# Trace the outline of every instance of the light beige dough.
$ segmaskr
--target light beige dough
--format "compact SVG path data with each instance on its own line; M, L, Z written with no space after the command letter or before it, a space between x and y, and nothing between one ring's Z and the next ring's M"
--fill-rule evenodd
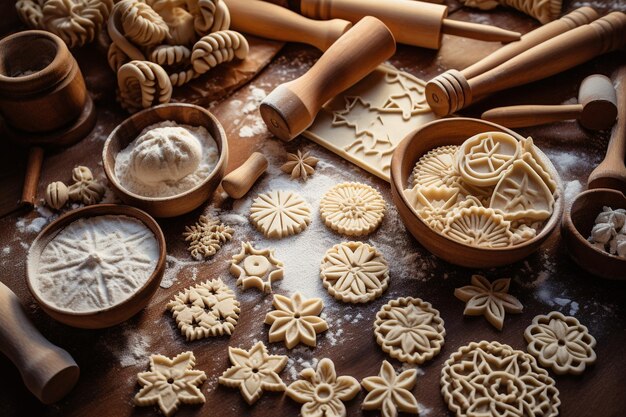
M222 223L216 218L204 215L201 215L196 223L191 226L185 226L185 231L183 234L185 241L189 242L188 250L193 258L197 260L206 259L211 257L217 253L225 243L231 240L235 231L229 226Z
M72 172L72 176L74 183L68 189L68 196L71 201L78 202L87 205L92 205L101 201L106 191L105 187L93 177L91 170L87 167L83 166L76 166Z
M165 70L160 65L147 61L134 60L122 65L117 71L118 89L119 87L118 99L123 108L132 113L154 105L168 103L170 100L172 92L172 84Z
M516 9L539 20L543 25L553 20L557 19L561 14L562 0L461 0L464 6L474 7L483 10L490 10L495 8L499 5L511 7Z
M503 216L492 209L485 208L480 206L470 206L472 207L456 210L450 214L446 222L446 225L441 233L445 236L470 246L486 248L502 248L511 246L513 235L510 229L510 222L504 220Z
M397 417L399 412L415 414L419 414L419 409L417 401L411 391L414 387L416 383L417 373L416 369L408 369L397 374L392 366L388 361L384 360L381 366L378 376L367 377L362 380L361 384L368 393L364 399L361 408L364 410L381 410L382 417Z
M306 180L314 173L316 165L319 161L316 157L311 156L309 152L302 153L299 149L296 154L288 153L288 161L280 167L282 171L290 175L292 179L300 179Z
M518 140L509 134L501 132L484 132L469 138L460 146L455 155L456 161L456 169L464 180L468 183L475 186L482 187L492 186L498 183L502 173L515 161L520 153L521 146Z
M232 257L230 271L237 279L236 284L244 290L253 287L269 294L272 290L272 282L282 279L284 274L284 264L276 258L273 249L265 249L259 250L254 248L250 242L242 242L240 253Z
M55 210L60 210L66 204L69 199L69 192L68 188L64 183L60 181L56 181L49 184L46 188L44 199L48 206Z
M255 227L260 231L268 238L281 238L300 233L307 227L311 220L311 211L309 207L302 197L294 192L278 190L264 194L260 194L253 202L250 209L250 218Z

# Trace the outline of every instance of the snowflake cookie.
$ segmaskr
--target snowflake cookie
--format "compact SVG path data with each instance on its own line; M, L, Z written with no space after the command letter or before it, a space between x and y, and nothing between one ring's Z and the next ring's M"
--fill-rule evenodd
M139 384L143 386L134 399L135 404L139 406L145 406L157 404L164 415L168 417L173 415L181 403L190 404L203 404L206 399L198 387L207 379L205 371L194 370L195 358L191 351L181 353L172 359L161 355L150 355L150 370L146 372L141 372L137 375Z
M361 242L344 242L334 246L326 252L321 265L321 277L324 286L333 297L344 302L359 303L369 302L381 295L387 289L389 278L389 270L387 262L377 249Z
M406 363L420 364L432 358L439 353L444 343L445 332L444 323L438 310L434 309L431 304L418 298L407 297L394 300L383 306L376 316L374 327L374 332L376 339L382 350L394 358Z
M309 152L302 153L299 149L296 154L288 153L288 161L280 168L283 172L290 174L292 179L302 178L303 180L307 180L309 176L313 174L315 170L315 167L319 161L316 157L310 156Z
M209 216L201 215L195 225L191 226L186 226L183 235L186 241L190 242L188 249L194 259L199 260L208 258L214 255L221 248L224 243L231 240L235 231L230 227L222 223L217 219Z
M370 186L359 183L341 183L330 189L324 196L320 202L320 214L326 225L333 230L349 236L362 236L373 232L381 223L386 210L386 204L380 193Z
M346 410L343 401L348 401L354 398L360 391L360 386L357 380L350 376L337 376L333 361L324 357L317 365L317 369L307 368L300 373L301 379L294 382L288 386L286 393L292 400L304 404L301 409L301 417L346 417Z
M237 285L242 286L243 290L254 287L267 293L272 291L271 283L275 281L283 278L284 270L284 264L275 258L274 254L274 250L270 249L259 250L254 248L250 242L242 242L241 248L241 252L233 257L231 263L230 271L237 279Z
M397 374L391 364L385 360L382 364L378 376L367 377L362 380L361 384L368 392L362 404L362 410L381 410L382 417L397 417L398 412L418 414L419 410L417 401L411 392L416 383L417 371L414 369L409 369Z
M250 218L255 227L264 234L267 238L282 238L302 232L309 225L311 218L311 211L309 207L301 196L295 193L287 191L272 191L265 194L261 194L254 200L250 209Z
M480 275L473 275L471 279L471 285L455 289L454 296L467 303L463 315L484 315L487 320L495 327L499 330L502 330L505 316L505 312L514 313L521 313L523 309L522 304L513 296L508 293L510 283L510 279L499 279L491 283L484 277Z
M596 356L594 349L596 342L595 338L589 334L587 327L581 324L575 317L565 316L559 312L554 311L546 315L538 315L533 320L533 324L526 328L524 336L528 344L528 352L534 356L543 367L550 367L557 375L570 374L581 374L587 366L595 362Z
M248 404L253 404L259 399L264 391L284 391L286 386L278 374L281 372L286 365L288 360L287 356L279 355L269 355L266 346L261 342L257 342L249 351L238 348L229 347L229 358L232 364L218 379L219 383L228 387L235 388L239 388L241 394Z
M235 297L235 293L219 279L207 281L188 288L178 294L167 304L167 308L172 312L180 330L188 341L205 338L211 336L231 335L238 321L240 309L239 304Z
M298 291L290 298L277 294L274 295L273 304L275 310L267 313L265 320L265 324L270 324L269 337L269 342L272 343L284 340L286 348L290 349L301 343L314 347L316 346L316 335L324 331L328 330L327 322L318 316L324 307L321 298L315 298L305 299Z
M483 341L479 343L474 342L460 348L445 362L441 376L442 394L450 409L457 417L484 416L530 417L557 417L560 403L559 394L554 381L545 370L539 367L531 355L497 342Z

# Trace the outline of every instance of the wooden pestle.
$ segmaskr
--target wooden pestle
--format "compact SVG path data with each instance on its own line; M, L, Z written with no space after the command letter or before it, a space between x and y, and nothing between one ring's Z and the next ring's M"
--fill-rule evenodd
M337 19L322 21L310 19L278 5L259 0L224 0L230 12L231 20L231 29L257 36L280 41L297 42L309 44L323 51L327 49L344 33L352 26L351 22L345 20Z
M369 16L364 18L335 42L306 73L297 79L280 85L269 94L262 102L260 108L261 115L269 130L276 136L285 141L291 140L300 134L310 125L321 108L328 100L360 81L381 63L392 56L395 51L395 42L392 34L382 22L374 17Z
M525 105L502 107L491 109L482 114L481 118L510 128L533 126L564 120L578 119L580 124L587 129L598 130L607 129L614 125L618 110L616 94L611 80L603 75L595 74L587 77L581 82L578 98L578 104L564 105Z
M609 188L619 190L626 195L626 168L625 164L626 152L626 64L618 70L616 78L617 91L618 119L610 137L605 158L592 172L588 179L588 188Z
M372 16L377 18L387 25L393 34L397 42L426 48L439 49L443 33L489 41L499 41L508 42L520 39L519 33L491 26L446 19L448 11L448 6L412 0L301 0L301 11L305 16L316 19L328 19L335 18L344 19L355 23L365 16Z
M233 199L238 199L244 196L254 184L259 177L264 173L268 166L268 162L265 156L258 152L253 152L250 156L243 164L236 169L232 171L224 177L221 184L225 192Z
M481 60L462 70L461 74L468 80L493 68L503 63L525 51L545 41L572 29L591 22L599 18L598 13L590 7L581 7L560 18L542 26L522 36L520 40L507 44Z
M488 71L468 80L459 71L449 70L428 82L426 88L426 99L432 110L439 116L446 116L470 105L475 98L549 77L585 62L599 55L626 47L626 14L619 12L613 12L589 24L570 30L529 49Z
M18 298L7 286L0 282L0 350L13 362L20 372L27 388L44 404L51 404L61 399L73 388L79 377L79 367L68 352L50 343L34 326L26 314Z

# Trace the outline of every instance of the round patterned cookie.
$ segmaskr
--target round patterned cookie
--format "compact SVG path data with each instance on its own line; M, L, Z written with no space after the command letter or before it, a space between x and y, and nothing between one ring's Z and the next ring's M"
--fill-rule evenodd
M374 327L374 332L376 339L382 350L392 357L401 361L413 364L420 364L432 358L439 353L444 343L445 332L444 323L438 310L434 309L431 304L418 298L407 297L394 300L383 306L376 316Z
M332 296L341 301L353 303L363 303L371 301L380 296L388 288L389 274L388 265L382 254L375 248L361 242L344 242L334 246L326 252L322 262L320 275L324 286Z
M381 223L386 210L386 204L380 193L370 186L360 183L346 183L337 184L326 193L320 202L320 214L326 225L333 230L349 236L362 236L373 232Z
M260 231L268 238L281 238L299 233L305 229L310 222L310 209L302 197L294 192L286 191L272 191L265 194L261 194L254 200L250 209L250 218L255 227Z
M456 185L460 178L456 171L455 162L455 156L458 146L449 145L451 146L443 146L432 150L425 154L419 159L414 168L412 174L412 185L415 186L417 185L425 187L434 186L432 187L451 186Z

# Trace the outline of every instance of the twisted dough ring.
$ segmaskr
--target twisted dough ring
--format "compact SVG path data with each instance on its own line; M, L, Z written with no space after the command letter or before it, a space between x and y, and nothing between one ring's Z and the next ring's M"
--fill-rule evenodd
M165 71L162 67L155 63L147 61L137 61L136 60L125 64L120 67L117 73L119 92L119 99L122 107L130 112L134 112L143 108L147 108L157 104L168 103L171 97L172 87L170 79Z
M124 0L116 5L119 11L120 20L125 36L138 45L147 46L157 45L163 42L169 35L169 28L161 16L152 9L148 4L132 0Z
M107 58L110 68L115 72L124 64L130 61L130 59L118 45L114 41L108 46Z
M246 58L249 50L249 46L247 40L240 33L229 30L223 30L204 36L194 45L192 53L191 60L194 69L197 73L202 74L214 67L224 62L232 61L235 57L241 59Z
M189 67L175 72L167 71L173 86L180 86L200 75L190 65L191 52L187 47L180 45L160 45L153 50L150 55L150 60L162 66L177 67Z
M45 3L45 0L18 0L15 5L17 13L20 18L28 27L33 28L43 28L42 22L43 16L43 7Z
M205 35L205 34L228 29L230 25L230 14L228 8L224 2L220 0L186 0L187 7L191 13L195 16L194 21L194 27L197 34L201 36Z

